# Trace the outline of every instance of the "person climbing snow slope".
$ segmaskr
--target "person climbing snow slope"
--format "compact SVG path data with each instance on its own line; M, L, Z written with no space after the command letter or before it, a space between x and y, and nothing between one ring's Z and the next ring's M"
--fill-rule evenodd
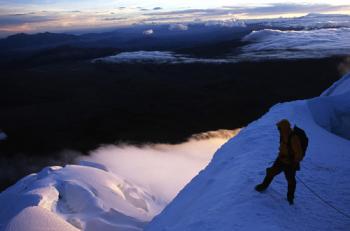
M287 199L291 206L294 202L294 195L296 188L296 171L300 171L300 164L305 154L308 142L308 139L304 131L296 126L292 130L289 120L284 119L276 123L280 134L280 140L279 153L277 158L271 167L266 169L266 175L262 183L257 185L255 188L256 191L261 192L267 189L274 177L282 172L284 172L288 185Z

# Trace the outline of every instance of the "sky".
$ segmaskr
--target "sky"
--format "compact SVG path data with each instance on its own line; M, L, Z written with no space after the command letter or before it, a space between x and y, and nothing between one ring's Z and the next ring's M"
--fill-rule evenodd
M230 0L157 0L144 0L140 1L132 0L57 0L0 0L0 35L6 35L21 32L32 33L42 31L71 31L90 28L110 28L131 25L137 23L187 23L193 21L227 20L236 19L290 17L300 16L310 13L333 13L350 14L350 3L346 0L334 0L330 1L320 0L291 0L287 1L277 0Z

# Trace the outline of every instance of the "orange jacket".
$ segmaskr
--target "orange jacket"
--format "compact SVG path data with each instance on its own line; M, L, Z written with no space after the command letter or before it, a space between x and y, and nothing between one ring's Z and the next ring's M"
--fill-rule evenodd
M290 136L292 132L292 130L290 126L290 124L287 120L283 120L276 124L279 129L280 133L280 144L278 157L280 161L286 164L298 164L302 159L302 149L300 141L298 136L294 135ZM288 143L290 140L290 145L288 148Z

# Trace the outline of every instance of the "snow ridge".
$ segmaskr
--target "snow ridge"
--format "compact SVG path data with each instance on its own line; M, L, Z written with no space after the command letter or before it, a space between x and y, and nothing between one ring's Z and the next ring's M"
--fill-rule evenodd
M168 200L136 181L112 172L106 165L85 160L79 165L70 165L63 167L47 167L38 173L27 176L0 194L0 231L34 231L44 229L68 231L81 230L114 230L129 231L144 230L181 231L188 230L195 231L218 230L222 231L241 230L270 230L274 231L295 230L346 230L350 225L350 220L343 214L350 214L350 152L350 73L337 82L320 96L313 99L290 102L276 105L266 114L243 129L233 138L219 148L208 166L197 175L176 197L164 210ZM262 180L266 169L277 156L279 135L275 123L285 118L303 128L309 136L309 147L298 176L295 206L289 206L285 199L286 183L283 175L279 175L265 193L257 193L253 187ZM212 132L190 138L198 146L203 146L202 140L218 136ZM167 145L156 145L159 150L167 150ZM224 131L219 131L224 138L228 134ZM315 196L315 192L323 199L325 203ZM184 150L179 145L178 150Z
M209 165L185 187L169 205L144 229L149 231L165 230L169 231L182 230L200 231L211 230L280 230L346 230L350 225L350 219L335 210L324 203L299 181L297 187L295 205L290 207L285 199L287 187L283 174L279 175L265 193L257 193L253 187L260 182L264 176L266 169L277 156L279 135L275 124L280 120L286 118L306 130L310 140L309 148L305 158L302 163L301 170L297 174L300 179L330 204L345 214L350 214L350 180L350 141L344 138L344 134L339 134L339 129L344 126L348 128L349 117L341 116L350 114L350 85L346 84L349 77L345 77L329 90L327 95L310 100L290 102L276 105L266 114L258 120L253 122L218 150ZM320 124L321 118L335 129L329 129ZM341 110L342 114L334 112L334 108ZM337 95L340 91L344 94Z

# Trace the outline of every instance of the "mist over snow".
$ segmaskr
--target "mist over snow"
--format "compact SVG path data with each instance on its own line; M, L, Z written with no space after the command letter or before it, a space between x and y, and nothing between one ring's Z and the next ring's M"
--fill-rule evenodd
M118 145L106 145L90 153L90 155L79 159L81 165L88 165L92 163L105 167L108 171L120 176L129 181L141 185L154 195L167 202L173 199L180 190L202 169L208 164L216 150L231 137L239 132L239 130L231 131L223 130L213 132L203 133L194 136L184 143L172 145L173 144L152 144L140 146Z
M173 145L167 144L151 144L140 146L124 145L118 146L112 145L104 146L92 152L89 157L80 157L77 165L68 165L64 167L56 166L44 168L41 172L32 174L22 179L15 185L0 193L0 231L35 231L43 227L53 230L86 230L90 231L101 230L121 230L125 231L142 230L151 219L161 212L164 208L189 181L208 164L217 149L240 131L241 130L221 130L193 135L187 142Z

